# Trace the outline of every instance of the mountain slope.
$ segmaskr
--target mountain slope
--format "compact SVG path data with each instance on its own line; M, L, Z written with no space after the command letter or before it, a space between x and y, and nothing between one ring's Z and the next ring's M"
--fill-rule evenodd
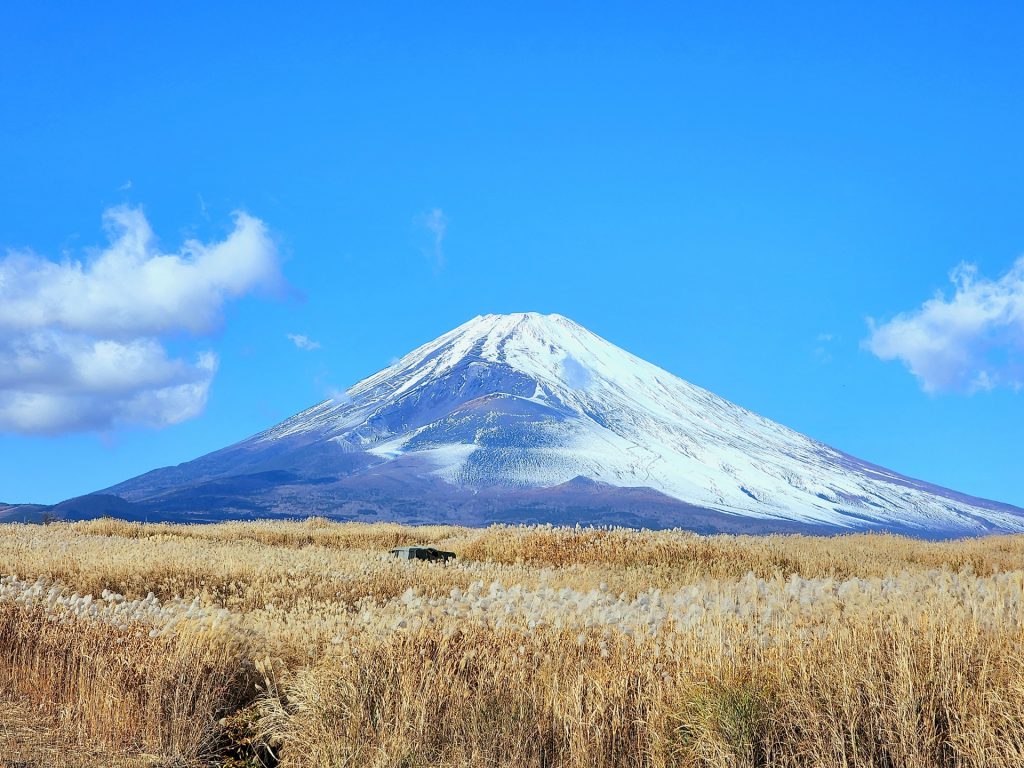
M480 523L506 518L686 526L710 530L805 530L879 528L948 534L1024 529L1024 511L913 480L852 457L722 399L628 353L560 315L526 314L480 316L406 355L394 365L354 385L343 399L325 401L239 444L188 463L144 475L106 491L170 514L330 514L359 517Z

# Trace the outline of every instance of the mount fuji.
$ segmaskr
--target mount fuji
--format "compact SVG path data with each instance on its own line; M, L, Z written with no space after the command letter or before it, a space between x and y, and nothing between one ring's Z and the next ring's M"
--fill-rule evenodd
M121 516L200 521L238 517L325 515L341 519L484 524L497 521L616 524L731 532L892 530L936 537L1024 530L1024 509L975 498L897 474L848 455L718 397L628 353L561 315L524 314L479 316L415 350L391 366L351 387L343 396L320 403L249 439L179 466L159 469L88 497L93 511L109 499Z

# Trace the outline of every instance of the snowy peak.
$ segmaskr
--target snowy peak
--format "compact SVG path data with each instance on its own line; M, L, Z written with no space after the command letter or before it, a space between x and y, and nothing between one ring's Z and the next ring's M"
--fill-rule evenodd
M558 411L602 421L608 414L601 413L611 403L628 410L640 410L668 420L680 414L667 400L681 400L690 416L694 406L709 413L745 411L634 356L559 314L520 313L478 316L437 339L414 350L389 367L349 388L346 399L326 401L265 433L263 437L278 437L303 430L343 432L353 426L351 416L364 414L368 406L374 416L400 402L424 408L424 394L430 393L429 401L447 406L485 396L516 398L542 404ZM434 407L419 414L407 413L410 417L434 415Z
M506 366L510 369L561 390L585 389L601 365L600 351L611 349L630 359L633 364L643 364L640 360L627 355L574 322L558 314L520 313L516 314L479 316L448 333L408 354L391 367L353 387L348 394L356 397L398 377L410 388L429 377L442 377L453 371L476 365ZM508 392L518 396L521 392Z
M478 316L404 356L393 365L351 387L343 398L325 401L238 445L247 467L261 465L253 456L274 456L273 468L308 459L317 450L318 483L335 471L349 494L354 482L363 490L427 485L443 499L476 498L485 491L496 503L527 491L533 504L546 492L563 504L592 505L596 487L620 503L633 503L640 488L651 492L643 499L659 508L658 524L665 524L665 498L689 515L698 509L715 515L756 519L778 530L788 523L837 529L881 528L948 533L976 533L992 530L1024 530L1024 511L958 494L863 462L727 401L625 351L562 315L520 313ZM304 467L288 465L299 477Z

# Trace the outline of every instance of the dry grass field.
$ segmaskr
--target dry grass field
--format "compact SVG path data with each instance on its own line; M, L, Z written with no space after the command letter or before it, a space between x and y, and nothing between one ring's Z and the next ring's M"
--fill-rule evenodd
M405 766L575 767L758 766L929 768L933 766L1020 767L1024 760L1024 536L932 543L879 535L836 537L700 537L689 533L535 527L471 529L347 524L311 521L183 526L100 521L0 528L0 766ZM448 565L398 561L386 553L392 546L431 542L459 555Z

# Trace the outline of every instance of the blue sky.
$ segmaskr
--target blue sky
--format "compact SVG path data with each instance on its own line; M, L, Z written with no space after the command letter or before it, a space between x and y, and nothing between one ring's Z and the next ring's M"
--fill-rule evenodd
M300 11L262 4L164 6L15 3L0 12L0 302L0 480L0 500L52 502L188 459L246 437L348 385L478 313L521 311L558 312L685 379L862 458L959 490L1024 505L1023 471L1024 249L1024 10L1011 4L705 4L415 4L309 5ZM150 294L160 255L175 296ZM131 254L148 226L154 237Z

